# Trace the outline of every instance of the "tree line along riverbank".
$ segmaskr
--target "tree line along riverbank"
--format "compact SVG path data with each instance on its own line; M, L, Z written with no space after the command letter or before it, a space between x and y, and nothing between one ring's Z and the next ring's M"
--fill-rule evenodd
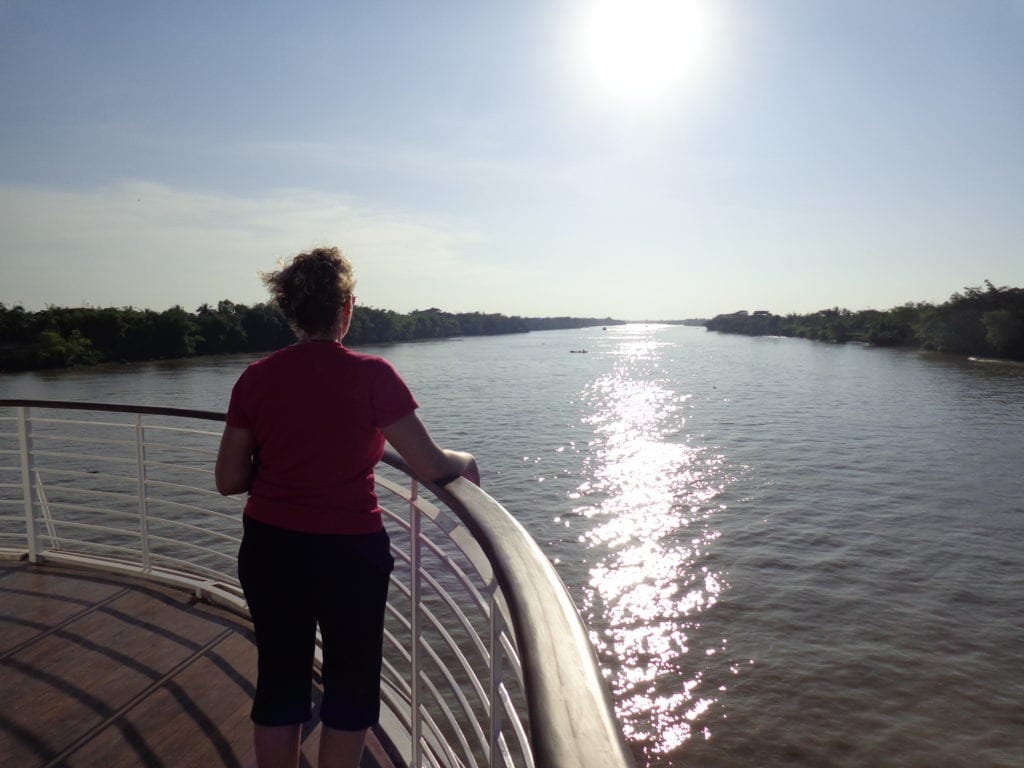
M286 346L296 338L280 312L269 303L243 305L224 300L213 306L205 303L192 313L177 305L161 312L134 308L50 307L34 312L0 303L0 372L8 372L92 365L107 362L136 362L229 353L266 352ZM534 318L478 313L450 313L434 308L404 314L370 307L358 307L345 342L354 345L467 336L522 333L531 331L624 324L611 318L581 318L559 317Z
M708 330L749 335L776 335L834 342L859 341L878 346L905 346L961 355L1024 360L1024 289L995 286L986 280L984 287L968 287L942 304L910 303L885 311L871 310L853 311L837 308L821 310L812 314L779 316L767 311L741 312L716 316L704 324Z

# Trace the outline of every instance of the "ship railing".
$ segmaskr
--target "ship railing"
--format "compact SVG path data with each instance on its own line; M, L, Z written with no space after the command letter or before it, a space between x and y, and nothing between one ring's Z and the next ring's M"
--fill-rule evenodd
M410 766L457 767L619 768L632 765L585 627L563 583L535 541L501 504L463 478L441 487L418 479L390 448L377 472L377 487L396 562L387 606L380 729L398 761ZM213 467L224 417L222 413L168 408L33 400L0 400L0 556L28 558L32 563L71 565L142 577L190 590L196 597L249 616L235 572L241 532L241 498L220 496L214 489Z

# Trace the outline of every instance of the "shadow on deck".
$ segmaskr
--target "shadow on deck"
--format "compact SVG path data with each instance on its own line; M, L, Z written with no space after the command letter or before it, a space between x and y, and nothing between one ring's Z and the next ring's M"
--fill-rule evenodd
M62 567L0 560L0 763L13 766L175 766L254 766L249 709L255 685L256 651L250 624L236 615L194 599L188 592L139 580ZM368 768L390 768L392 764L380 744L371 736L362 764ZM316 766L319 729L308 726L303 732L303 766Z

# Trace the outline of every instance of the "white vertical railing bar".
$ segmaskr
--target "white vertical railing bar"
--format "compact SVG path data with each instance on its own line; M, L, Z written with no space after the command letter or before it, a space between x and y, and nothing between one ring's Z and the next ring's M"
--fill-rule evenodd
M502 708L499 704L500 698L500 687L502 680L502 650L500 640L500 634L505 630L501 624L501 617L495 599L495 593L492 589L490 596L489 607L489 646L490 668L489 711L490 719L489 762L493 767L498 753L498 741L502 727Z
M42 520L46 527L47 534L50 540L50 548L54 550L59 551L61 547L56 531L41 475L38 471L33 469L34 479L34 484L42 516Z
M18 431L24 507L29 558L30 562L37 563L39 554L39 546L34 511L34 488L31 480L34 469L33 465L30 408L22 406L17 408Z
M417 503L418 483L413 478L410 483L409 509L410 521L410 565L411 683L411 719L412 767L417 768L422 765L421 724L420 702L422 689L420 668L422 656L421 651L421 641L422 621L420 604L421 596L420 562L421 556L421 519Z
M146 479L144 430L141 413L137 413L135 421L136 452L140 543L141 561L144 572L151 572L148 527L148 506L146 484Z
M511 724L518 740L525 762L525 768L535 768L535 763L532 750L530 748L529 736L526 732L524 725L521 719L514 717L510 717ZM517 710L515 705L512 700L507 688L503 686L501 690L502 702L506 711L514 714Z
M17 407L17 443L20 461L22 468L22 497L25 502L25 530L29 543L29 562L39 562L39 541L36 528L36 517L35 492L32 482L32 475L35 470L35 463L32 456L32 409L25 407Z

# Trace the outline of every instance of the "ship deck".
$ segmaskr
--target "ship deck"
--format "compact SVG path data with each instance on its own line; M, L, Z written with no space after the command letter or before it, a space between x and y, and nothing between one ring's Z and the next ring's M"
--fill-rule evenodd
M255 684L256 652L251 626L241 617L192 597L189 592L133 578L54 565L34 566L25 561L0 560L0 692L0 754L4 765L33 766L255 766L248 713ZM393 768L386 749L371 735L362 764L368 768ZM316 766L319 726L303 728L302 765Z

